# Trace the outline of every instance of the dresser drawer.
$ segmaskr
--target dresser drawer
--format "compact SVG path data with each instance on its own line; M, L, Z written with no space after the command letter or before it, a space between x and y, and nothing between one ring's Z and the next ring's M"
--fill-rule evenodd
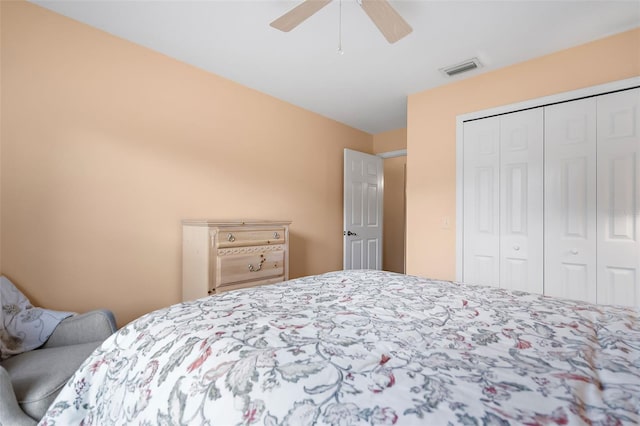
M218 287L245 281L250 281L283 275L284 273L284 258L285 254L284 250L265 250L263 251L255 250L255 253L241 254L226 254L226 250L219 250L217 274L218 274Z
M285 227L281 228L276 228L252 230L241 230L237 231L229 230L228 231L222 230L218 233L218 247L222 248L227 247L234 247L260 245L283 244L285 243Z
M244 282L237 284L231 284L218 287L214 293L219 294L228 291L245 288L250 288L258 286L272 284L282 282L284 281L284 276L280 276L278 277L274 277L257 280Z

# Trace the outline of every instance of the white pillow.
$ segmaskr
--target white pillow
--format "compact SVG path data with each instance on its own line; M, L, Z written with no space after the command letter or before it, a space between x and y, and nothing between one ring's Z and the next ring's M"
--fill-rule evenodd
M37 348L43 345L60 322L74 313L68 312L62 312L33 307L28 300L6 276L0 276L0 361L14 355Z

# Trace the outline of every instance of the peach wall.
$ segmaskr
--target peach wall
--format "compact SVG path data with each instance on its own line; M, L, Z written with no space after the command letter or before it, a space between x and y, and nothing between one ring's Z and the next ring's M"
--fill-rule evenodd
M455 279L455 220L456 172L455 168L456 116L463 114L632 77L640 75L640 29L635 29L583 45L409 96L408 103L408 138L407 221L407 273L442 279Z
M373 152L377 154L387 152L405 149L407 148L407 128L401 128L373 135Z
M389 158L384 160L384 207L383 238L383 270L395 272L404 273L405 269L405 184L405 172L407 157L403 156L401 157Z
M2 2L2 188L2 272L18 283L37 304L51 308L82 311L98 307L113 308L121 325L146 312L179 301L181 292L181 218L292 220L290 270L292 278L342 268L342 161L344 148L372 152L372 136L115 37L26 2Z
M383 270L404 273L405 249L405 176L406 156L384 159L384 210L383 215L384 219L383 230ZM398 129L373 135L373 148L375 154L406 149L406 129Z
M0 66L0 273L2 270L2 249L1 245L2 237L2 229L1 225L2 221L2 199L1 195L2 179L2 142L1 144L2 136L2 125L3 121L2 116L2 107L4 103L2 93L2 84L3 80L2 75L2 67ZM2 17L2 8L0 5L0 50L2 46L2 33L1 29ZM1 66L1 49L0 51L0 64Z

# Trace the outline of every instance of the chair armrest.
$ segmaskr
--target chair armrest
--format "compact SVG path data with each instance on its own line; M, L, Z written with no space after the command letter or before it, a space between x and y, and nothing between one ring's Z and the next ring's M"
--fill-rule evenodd
M72 316L63 320L56 328L47 341L42 348L49 348L104 340L116 331L116 325L114 316L112 312L107 310L95 310L86 313Z
M0 425L5 426L11 425L12 426L35 426L37 422L23 412L18 403L15 395L9 374L1 365L0 368L0 395L2 396L0 399Z

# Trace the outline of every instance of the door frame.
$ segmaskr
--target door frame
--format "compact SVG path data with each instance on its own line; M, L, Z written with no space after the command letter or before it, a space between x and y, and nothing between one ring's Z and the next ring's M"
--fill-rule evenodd
M463 162L464 122L529 109L541 107L552 104L567 102L579 99L640 87L640 77L632 77L632 78L610 82L585 88L574 90L497 107L456 116L456 281L463 281L463 213L464 209L463 200Z

